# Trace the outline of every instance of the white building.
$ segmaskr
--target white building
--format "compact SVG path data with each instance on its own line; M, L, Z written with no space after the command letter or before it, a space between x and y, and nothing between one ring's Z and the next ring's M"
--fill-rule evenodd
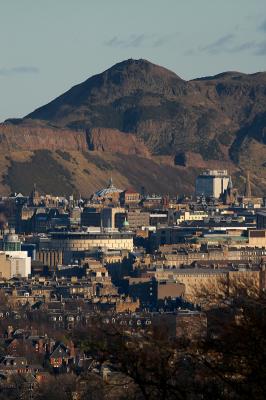
M20 277L27 278L31 273L31 257L28 257L28 255L27 251L6 251L5 253L8 257L11 263L11 268L10 272L11 278L14 277Z
M227 170L207 170L197 177L196 182L196 196L201 196L219 198L227 188L230 181L232 180L228 174Z
M203 211L193 211L195 212L189 211L185 211L181 210L176 214L177 218L176 222L179 224L185 221L198 221L203 220L206 218L208 218L208 213L207 213Z

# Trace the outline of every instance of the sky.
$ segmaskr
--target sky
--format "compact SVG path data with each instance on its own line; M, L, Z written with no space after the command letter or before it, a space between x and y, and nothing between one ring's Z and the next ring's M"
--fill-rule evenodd
M230 70L250 73L266 70L266 0L0 0L0 121L10 118L21 117L53 99L74 85L83 81L92 75L99 73L116 63L129 58L143 58L172 70L184 79L192 79L197 77L211 75Z

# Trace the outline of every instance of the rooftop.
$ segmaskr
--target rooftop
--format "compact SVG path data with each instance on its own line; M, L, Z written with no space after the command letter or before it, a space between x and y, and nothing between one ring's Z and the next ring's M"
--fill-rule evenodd
M119 193L123 192L123 190L116 188L113 184L112 178L111 178L107 187L101 189L94 194L94 196L99 197L105 197L109 195L110 194L115 193Z

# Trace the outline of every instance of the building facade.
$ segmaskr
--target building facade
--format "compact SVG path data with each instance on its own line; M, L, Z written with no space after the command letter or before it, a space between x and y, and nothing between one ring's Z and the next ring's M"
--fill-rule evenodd
M131 251L133 250L133 237L132 233L128 232L110 231L96 231L94 232L55 232L51 233L51 241L50 245L52 249L66 251L74 252L78 252L87 251L94 248L115 249L125 249Z
M227 188L229 183L231 180L228 174L227 170L207 170L197 177L196 182L196 195L198 196L213 197L218 199L224 192Z

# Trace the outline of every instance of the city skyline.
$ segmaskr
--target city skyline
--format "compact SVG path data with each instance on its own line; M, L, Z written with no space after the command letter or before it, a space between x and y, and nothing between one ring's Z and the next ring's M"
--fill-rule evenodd
M265 337L266 315L266 19L265 0L164 0L45 0L0 0L0 369L0 399L43 400L208 400L264 400L266 389Z

